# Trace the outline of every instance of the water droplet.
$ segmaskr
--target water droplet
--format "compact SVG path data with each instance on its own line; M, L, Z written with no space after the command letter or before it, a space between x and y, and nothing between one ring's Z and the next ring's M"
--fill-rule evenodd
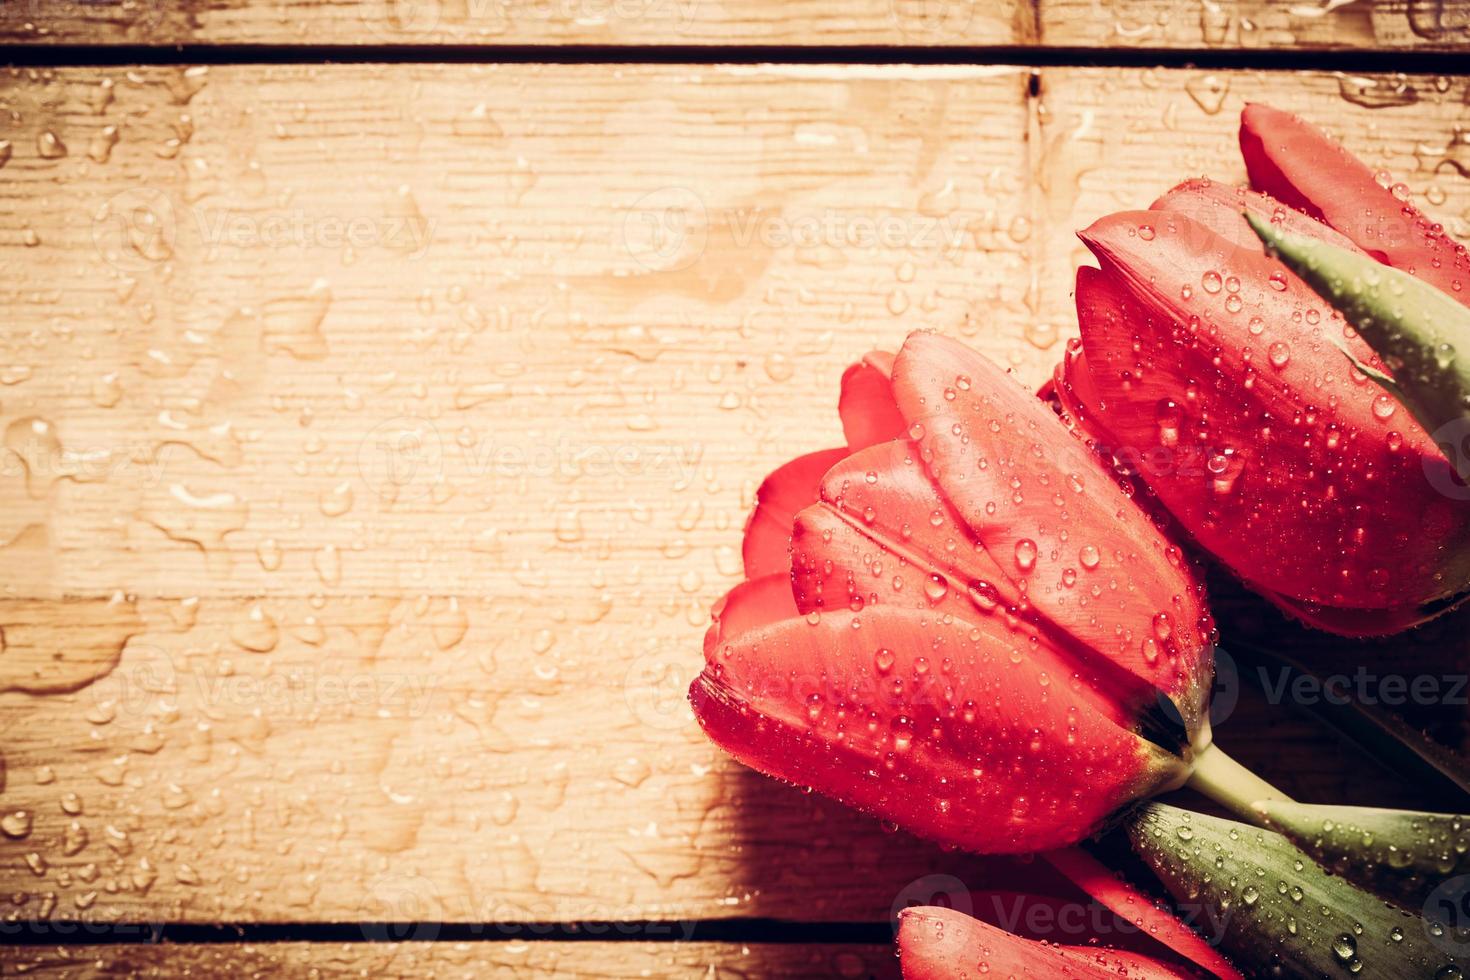
M1393 416L1397 407L1396 399L1386 393L1379 393L1372 403L1372 412L1375 418L1381 420L1386 420Z
M67 148L58 136L51 130L46 130L37 136L37 151L42 159L57 159L67 156Z
M1332 942L1332 949L1334 954L1339 960L1346 962L1353 959L1356 954L1356 943L1354 937L1346 933L1338 935Z
M1037 557L1037 547L1034 541L1027 539L1021 539L1015 544L1014 553L1016 565L1022 572L1027 572L1034 568Z
M1100 554L1098 549L1090 544L1082 546L1079 552L1079 561L1084 568L1090 570L1096 568L1100 562Z
M246 615L232 626L230 633L231 640L238 646L251 652L264 653L275 649L279 639L279 627L276 621L260 604L256 603L251 606Z
M1282 369L1289 363L1291 355L1289 346L1285 342L1277 341L1271 344L1268 349L1268 359L1271 365L1278 369Z
M6 813L0 817L0 831L6 836L13 839L23 839L30 834L32 826L32 813L27 810L14 810Z

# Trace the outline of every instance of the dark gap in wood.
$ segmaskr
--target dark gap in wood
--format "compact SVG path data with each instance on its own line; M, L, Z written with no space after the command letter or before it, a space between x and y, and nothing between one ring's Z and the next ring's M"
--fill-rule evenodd
M318 942L341 943L378 942L710 942L760 944L891 944L895 935L889 922L803 922L766 918L734 919L647 920L560 922L453 922L419 921L224 923L214 924L164 923L111 923L52 920L0 922L0 944L11 946L54 946Z
M1278 71L1383 72L1423 75L1464 73L1465 52L1432 51L1175 49L1142 48L932 47L883 46L685 45L518 45L496 46L411 44L401 45L346 45L186 44L180 45L37 45L13 47L1 58L12 67L84 67L138 65L278 65L325 63L348 64L498 64L502 63L593 64L831 64L1056 67L1249 69Z

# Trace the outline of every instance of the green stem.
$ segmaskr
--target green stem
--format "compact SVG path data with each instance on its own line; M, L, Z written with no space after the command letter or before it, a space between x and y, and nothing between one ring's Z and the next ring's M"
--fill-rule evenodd
M1237 816L1259 826L1265 826L1264 815L1252 805L1258 801L1271 800L1291 802L1290 798L1236 761L1211 742L1196 751L1193 762L1193 771L1185 785L1199 792L1224 806Z

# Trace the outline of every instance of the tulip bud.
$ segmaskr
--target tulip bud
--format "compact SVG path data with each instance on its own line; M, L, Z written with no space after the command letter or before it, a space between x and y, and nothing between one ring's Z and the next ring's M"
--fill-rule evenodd
M1404 907L1422 907L1448 878L1470 873L1470 816L1372 808L1311 805L1279 800L1258 802L1255 807L1265 818L1267 825L1285 835L1327 869Z
M1025 852L1071 844L1096 830L1131 802L1183 784L1195 769L1218 773L1225 757L1212 746L1206 713L1215 627L1190 566L1093 453L1047 406L994 364L955 341L915 333L896 358L871 354L844 376L840 406L849 448L799 457L762 483L744 547L748 580L717 604L705 645L706 667L689 690L697 718L711 739L752 768L844 801L926 837L980 852ZM1238 779L1206 780L1242 805L1271 794Z
M1470 934L1387 904L1324 870L1281 834L1152 802L1136 811L1127 828L1134 849L1180 904L1198 909L1201 917L1223 929L1224 945L1240 965L1263 976L1337 977L1355 975L1393 980L1460 980L1464 968L1458 950Z
M1430 433L1452 432L1459 440L1470 434L1470 309L1423 280L1380 263L1365 255L1281 230L1251 213L1246 217L1257 234L1280 259L1346 318L1370 346L1393 367L1393 377L1362 363L1344 348L1352 363L1396 397ZM1470 455L1452 443L1445 451L1462 479L1470 479Z

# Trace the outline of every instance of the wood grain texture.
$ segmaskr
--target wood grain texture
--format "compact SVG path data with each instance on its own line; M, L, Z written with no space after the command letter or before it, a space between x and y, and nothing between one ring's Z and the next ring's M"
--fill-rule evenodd
M710 45L750 44L831 45L1012 45L1035 41L1035 10L1030 0L855 0L837 6L825 0L365 0L361 3L325 3L318 0L233 0L229 2L126 0L91 3L80 0L19 0L0 6L0 39L16 43L43 44L68 43L172 45L177 44L357 45L440 44L481 46L528 45Z
M825 0L369 0L354 4L323 3L318 0L231 0L225 2L142 0L44 0L13 0L0 7L0 40L23 44L256 45L569 45L823 45L1129 47L1189 49L1257 49L1460 50L1470 46L1470 0L1189 0L858 0L837 5Z
M8 77L11 159L0 173L6 327L0 425L8 433L0 559L9 667L0 701L10 809L34 813L29 834L0 840L6 882L30 896L20 915L218 920L379 917L406 893L422 918L556 920L753 915L882 920L901 887L948 859L853 814L750 777L701 739L684 700L711 602L737 579L740 529L758 479L789 455L838 440L836 381L849 360L920 325L957 329L1017 362L1047 356L1027 345L1026 74L1009 69L413 68L44 71ZM94 641L73 649L71 626L85 619Z
M726 945L706 943L584 942L571 943L506 941L478 943L310 944L301 943L74 947L59 949L0 949L0 976L43 976L51 980L83 980L94 977L225 976L341 977L430 976L455 977L534 977L543 980L631 980L653 976L697 980L737 980L769 977L853 980L887 980L898 977L897 961L889 947L805 945Z
M1015 879L1015 868L946 853L740 769L702 740L683 701L710 603L739 576L739 531L759 477L788 456L837 442L836 379L851 359L924 326L952 332L1040 382L1070 331L1071 230L1108 210L1145 204L1179 175L1238 177L1233 113L1242 99L1269 97L1325 121L1374 162L1391 166L1460 233L1470 201L1455 142L1466 82L1427 86L1415 109L1368 110L1340 99L1332 76L1049 70L1032 97L1026 72L977 68L399 67L34 70L4 77L8 161L0 172L0 288L9 320L0 339L0 583L0 745L6 764L0 886L17 921L673 920L752 915L872 922L953 874L972 887ZM1310 724L1246 702L1220 739L1289 790L1314 799L1356 799L1363 766ZM1390 779L1385 802L1414 798Z
M1470 44L1470 0L1306 0L1296 3L1273 0L1200 0L1182 3L1157 0L1037 0L1043 43L1057 46L1210 49L1248 49L1461 50Z

